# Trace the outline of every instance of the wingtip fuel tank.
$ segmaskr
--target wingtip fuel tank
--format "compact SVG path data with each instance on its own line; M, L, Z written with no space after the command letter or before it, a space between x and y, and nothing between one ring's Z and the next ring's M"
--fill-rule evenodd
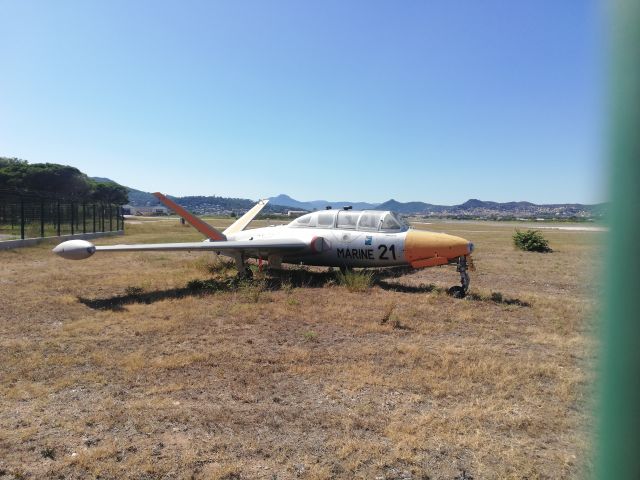
M52 251L56 254L66 259L75 260L80 260L88 258L94 254L97 248L90 242L85 240L75 239L66 241L56 246Z

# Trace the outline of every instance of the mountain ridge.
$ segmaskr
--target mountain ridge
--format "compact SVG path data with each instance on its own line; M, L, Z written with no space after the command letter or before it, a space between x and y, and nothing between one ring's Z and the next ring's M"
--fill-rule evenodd
M420 201L400 202L392 198L379 204L367 202L314 200L310 201L301 201L283 193L269 198L270 202L265 212L278 213L285 213L289 210L303 210L308 211L321 210L328 206L339 208L346 206L352 206L354 210L370 209L391 210L407 215L466 218L587 218L602 217L606 209L606 203L592 204L569 203L537 204L526 201L496 202L472 198L458 205L439 205ZM179 197L168 195L186 208L198 214L240 212L248 210L256 201L248 199L214 196L189 196ZM161 204L150 192L145 192L128 186L130 204L134 206L153 206ZM102 177L92 177L95 181L112 182L112 180Z
M308 201L300 201L293 198L286 194L280 194L274 197L269 197L270 202L279 205L298 208L310 211L315 209L318 210L324 209L328 206L332 206L334 208L339 208L345 206L352 206L354 210L373 209L379 204L367 202L339 201L316 200Z

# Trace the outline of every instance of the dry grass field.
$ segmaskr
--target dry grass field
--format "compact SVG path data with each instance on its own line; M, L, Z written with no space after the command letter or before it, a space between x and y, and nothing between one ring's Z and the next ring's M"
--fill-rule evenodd
M350 291L325 270L303 269L239 284L229 279L232 273L209 253L97 254L87 261L69 262L52 255L48 245L0 253L0 478L115 478L322 479L334 478L403 479L584 478L590 466L591 395L595 352L594 325L599 287L595 278L602 232L544 230L555 253L543 254L516 252L510 241L515 225L459 222L419 226L463 236L477 244L470 296L460 301L447 296L443 289L459 282L454 267L440 267L397 276L392 272L377 273L369 290ZM98 240L99 244L199 239L194 230L173 220L131 223L125 237Z

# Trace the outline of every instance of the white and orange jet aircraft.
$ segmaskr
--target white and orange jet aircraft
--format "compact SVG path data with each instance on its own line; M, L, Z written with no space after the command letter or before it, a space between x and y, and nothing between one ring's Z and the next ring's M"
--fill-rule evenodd
M456 236L412 229L393 212L373 210L354 211L349 208L322 210L300 216L289 224L244 230L247 226L266 205L268 201L263 199L222 233L160 193L153 193L161 202L183 218L207 238L202 242L116 245L97 246L85 240L71 240L63 242L54 248L53 252L67 259L78 260L88 258L96 252L145 251L209 251L234 258L240 275L247 275L251 272L244 263L247 258L266 259L270 268L279 268L283 263L338 267L344 269L355 267L375 267L406 266L421 268L449 264L455 264L460 275L462 285L452 287L448 292L457 297L463 297L467 292L470 281L468 273L469 258L474 248L473 243Z

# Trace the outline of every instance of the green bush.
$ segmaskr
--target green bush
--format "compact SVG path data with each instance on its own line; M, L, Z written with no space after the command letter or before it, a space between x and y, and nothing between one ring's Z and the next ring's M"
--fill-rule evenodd
M519 231L517 229L513 236L513 240L516 247L524 251L542 252L543 253L552 252L548 242L540 232L535 230Z

